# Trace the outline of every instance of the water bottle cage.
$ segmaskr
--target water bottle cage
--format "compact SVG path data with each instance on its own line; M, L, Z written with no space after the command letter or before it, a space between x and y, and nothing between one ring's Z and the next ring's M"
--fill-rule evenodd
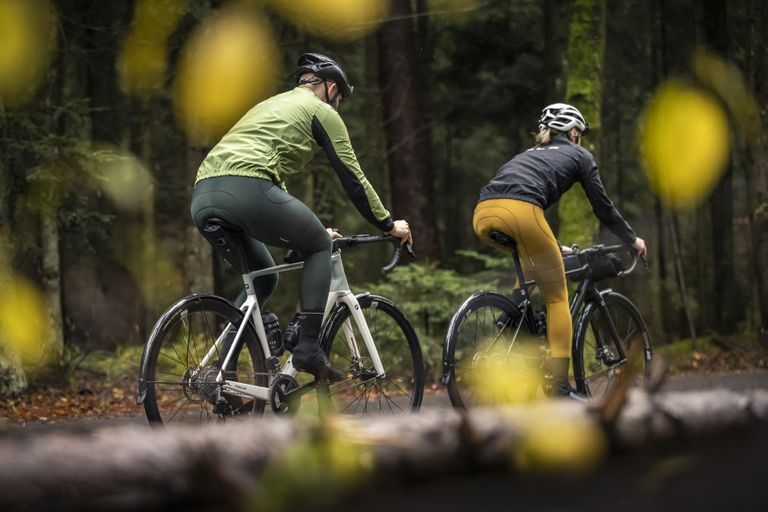
M284 351L283 336L277 316L272 313L265 313L262 317L268 345L272 356L279 357Z

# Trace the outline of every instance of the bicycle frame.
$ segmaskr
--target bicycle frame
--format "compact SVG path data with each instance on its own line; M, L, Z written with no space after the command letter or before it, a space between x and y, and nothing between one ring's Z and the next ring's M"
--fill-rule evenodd
M305 262L298 262L278 265L242 275L247 297L241 308L244 314L243 319L231 344L216 380L221 385L223 393L243 397L271 401L271 386L265 387L225 379L224 368L228 368L232 358L237 352L238 345L249 320L253 323L260 344L267 360L272 359L262 318L253 283L255 279L263 276L302 269ZM334 308L342 304L347 305L372 361L378 377L385 377L385 371L365 318L360 308L357 298L350 289L343 267L340 250L331 255L331 281L328 298L324 309L323 322L326 322ZM351 325L348 320L343 326L345 337L353 361L360 359L360 350ZM224 341L226 335L233 326L229 323L200 363L201 368L215 358ZM292 355L282 367L273 375L273 379L281 375L295 376L299 372L292 366Z
M599 290L594 279L588 276L580 282L569 305L572 321L575 325L586 303L595 303L608 326L610 335L619 357L619 362L624 362L626 358L623 348L619 342L620 336L602 295L611 292L610 288ZM535 285L535 281L526 281L517 249L517 242L505 236L494 240L499 244L510 248L512 255L518 283L524 283L519 288L522 300L518 306L522 311L522 317L517 327L518 332L524 321L533 332L535 328L534 310L531 306L530 289ZM635 257L632 266L619 274L623 275L631 273L637 265L637 258ZM566 276L579 271L584 269L576 269L566 272ZM602 340L598 340L599 345L604 346ZM516 332L512 344L517 337ZM617 246L607 249L616 249ZM444 376L444 380L448 377Z

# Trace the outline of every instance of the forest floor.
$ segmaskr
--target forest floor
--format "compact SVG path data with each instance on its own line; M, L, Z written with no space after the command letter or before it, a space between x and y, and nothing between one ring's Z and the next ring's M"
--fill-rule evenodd
M140 349L122 349L114 354L101 353L82 358L75 364L71 364L57 375L40 379L32 384L23 395L13 398L0 398L0 430L4 426L22 426L27 424L54 423L74 418L94 420L113 417L142 415L141 407L136 404L136 365L140 355ZM684 340L655 348L655 355L664 357L668 363L670 376L690 374L701 375L735 373L768 368L768 347L750 339L734 338L704 338L695 343L690 340Z

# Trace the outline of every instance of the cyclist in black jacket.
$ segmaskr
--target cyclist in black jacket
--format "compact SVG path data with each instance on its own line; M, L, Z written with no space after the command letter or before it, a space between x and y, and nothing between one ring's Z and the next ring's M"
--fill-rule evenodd
M568 373L571 352L572 328L565 274L560 247L544 216L544 210L558 201L561 195L577 182L581 183L595 214L615 235L642 255L646 254L646 244L634 232L609 199L601 181L595 161L590 152L580 146L581 135L588 132L588 124L578 109L568 104L558 103L545 107L540 114L535 146L516 156L502 166L494 178L481 190L473 221L474 232L483 240L493 245L489 235L491 231L498 230L517 240L521 263L527 276L532 274L547 305L547 336L550 347L550 370L554 378L555 395L579 398L569 384Z

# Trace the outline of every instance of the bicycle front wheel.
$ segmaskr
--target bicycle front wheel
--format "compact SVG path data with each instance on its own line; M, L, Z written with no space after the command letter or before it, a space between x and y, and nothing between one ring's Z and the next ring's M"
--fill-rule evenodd
M630 386L641 386L647 379L652 352L650 336L646 325L640 313L631 301L622 295L614 292L602 293L605 308L594 302L588 303L577 322L573 353L573 364L575 380L579 391L593 397L600 397L606 395L622 378L631 378Z
M329 319L322 341L322 345L334 366L346 372L348 376L343 380L325 387L319 393L330 395L333 411L342 414L360 415L395 414L417 411L421 407L425 376L422 354L418 338L411 324L392 302L380 296L366 294L356 297L366 325L362 326L355 321L348 306L342 305L336 309ZM384 370L382 376L376 371L371 353L367 349L362 330L367 326Z
M444 379L446 383L450 400L454 407L465 408L524 402L534 400L542 387L542 366L546 349L545 340L532 332L532 328L525 319L525 314L507 297L493 292L480 292L467 299L454 315L449 325L443 350Z
M167 310L154 327L143 353L139 383L139 401L143 403L148 420L154 424L184 423L189 424L208 423L243 414L262 414L265 402L222 393L222 387L216 380L243 316L241 312L222 298L209 295L197 295L185 298ZM228 380L267 387L269 378L262 349L254 330L249 322L223 375Z

